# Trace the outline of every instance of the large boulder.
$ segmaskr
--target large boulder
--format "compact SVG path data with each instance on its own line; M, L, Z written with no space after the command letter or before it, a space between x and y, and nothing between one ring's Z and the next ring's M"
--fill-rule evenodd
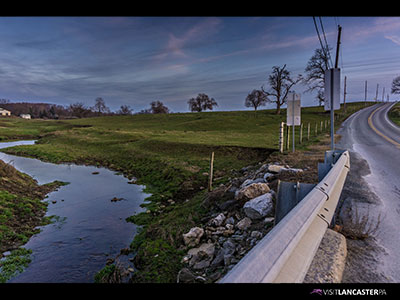
M245 202L249 200L269 192L271 190L270 189L267 183L253 183L249 185L242 188L237 192L235 196L235 200Z
M189 247L194 247L199 244L200 240L204 233L204 231L202 228L198 227L192 227L188 233L182 235L185 245Z
M252 199L245 203L243 207L244 212L246 216L253 220L255 220L263 218L271 214L273 210L273 194L271 193L267 193Z

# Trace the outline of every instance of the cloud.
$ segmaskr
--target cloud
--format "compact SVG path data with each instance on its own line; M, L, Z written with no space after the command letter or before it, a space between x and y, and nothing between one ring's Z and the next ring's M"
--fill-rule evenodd
M384 37L387 39L400 46L400 38L399 36L391 35L385 35Z
M217 32L222 21L217 18L208 18L191 27L182 34L178 36L178 35L173 33L169 33L169 37L166 46L162 52L154 56L154 59L157 61L165 59L176 58L187 58L188 54L186 53L186 49L204 44L205 40Z

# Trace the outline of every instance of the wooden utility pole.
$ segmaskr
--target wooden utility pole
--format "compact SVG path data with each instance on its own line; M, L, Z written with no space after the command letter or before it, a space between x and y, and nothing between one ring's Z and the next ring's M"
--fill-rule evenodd
M338 64L339 52L340 42L341 34L341 30L342 28L339 24L338 26L338 37L336 51L335 68L338 68Z
M347 77L345 75L344 82L344 110L346 113L346 81Z
M331 69L331 96L330 94L331 100L330 110L331 130L331 150L335 150L334 137L334 120L335 116L334 111L334 106L333 93L334 89L333 84L333 75L335 70ZM335 69L339 68L338 67L340 44L341 32L342 28L339 24L338 27L338 36L336 50Z
M383 103L384 101L385 87L384 88L383 86L382 100Z
M365 81L365 105L366 107L367 93L367 81Z
M379 84L377 84L376 93L375 102L379 101L378 100L378 94Z

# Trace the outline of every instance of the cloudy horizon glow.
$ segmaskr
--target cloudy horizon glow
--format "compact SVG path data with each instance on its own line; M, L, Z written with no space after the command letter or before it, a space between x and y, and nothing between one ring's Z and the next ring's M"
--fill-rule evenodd
M265 85L273 67L286 65L292 76L303 74L308 61L320 45L311 17L0 17L0 98L16 102L24 101L53 103L63 105L81 102L91 107L97 97L102 97L113 112L123 105L129 105L136 112L148 108L150 102L160 100L174 112L188 112L187 100L201 93L206 93L220 104L215 110L245 110L244 101L248 93ZM392 79L400 75L400 17L322 17L326 37L334 58L337 34L337 24L342 25L341 53L339 59L342 80L347 77L347 101L364 100L364 82L368 80L368 100L374 100L377 83L379 88L378 100L382 99L382 88L385 87L385 94L390 92ZM301 94L303 106L317 105L314 94L304 93L305 87L297 84L293 89ZM391 100L396 99L397 95L390 95ZM274 108L271 104L265 108Z

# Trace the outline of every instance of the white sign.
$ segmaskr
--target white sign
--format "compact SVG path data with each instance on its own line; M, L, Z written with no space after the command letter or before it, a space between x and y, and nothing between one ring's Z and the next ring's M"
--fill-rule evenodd
M292 92L288 94L287 99L287 126L300 126L301 124L301 102L300 95Z
M325 81L324 86L325 90L324 94L325 96L324 107L325 111L330 111L331 109L331 89L333 85L333 106L334 110L339 110L340 108L340 68L334 68L325 71Z

